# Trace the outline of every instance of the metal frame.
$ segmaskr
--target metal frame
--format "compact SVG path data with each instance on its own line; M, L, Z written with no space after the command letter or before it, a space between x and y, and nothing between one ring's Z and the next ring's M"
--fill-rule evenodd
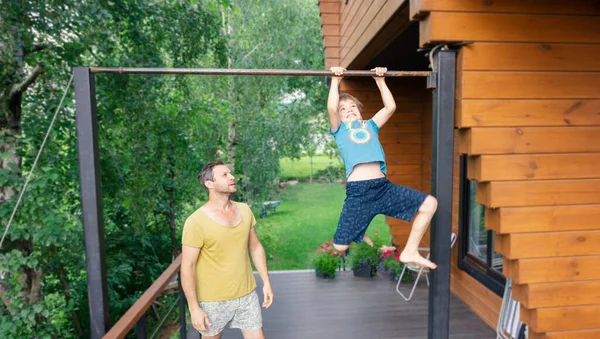
M214 75L333 76L332 71L223 69L141 68L100 68L74 67L76 110L81 188L88 283L91 335L93 339L102 338L109 328L109 315L104 244L104 231L98 145L96 105L94 82L94 73L133 74L199 74ZM439 267L431 273L431 282L429 292L429 302L428 337L437 339L448 338L449 332L450 256L450 245L452 210L452 193L454 138L453 132L454 120L454 99L456 64L456 52L449 50L433 51L432 64L433 72L425 71L421 72L387 71L385 77L427 77L427 88L433 88L432 173L432 195L438 199L438 209L432 220L431 229L431 258ZM373 71L351 71L344 71L344 76L373 77ZM180 287L179 309L185 311L184 298ZM180 319L182 326L180 333L182 338L186 335L185 319Z
M434 48L430 57L433 61L431 65L434 71L428 81L428 87L434 87L433 93L432 130L432 175L431 194L438 200L438 208L431 222L431 259L438 267L430 273L429 298L428 339L444 339L449 337L450 283L450 262L452 214L454 139L455 80L456 76L456 51L445 49L438 51Z

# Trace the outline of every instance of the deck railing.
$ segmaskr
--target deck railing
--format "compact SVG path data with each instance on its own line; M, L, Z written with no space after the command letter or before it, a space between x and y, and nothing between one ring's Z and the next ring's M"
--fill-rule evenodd
M181 254L180 254L159 277L140 297L102 338L124 338L131 330L135 325L137 338L147 338L146 327L146 313L156 299L161 296L168 284L172 281L174 276L180 271L181 261ZM186 338L186 326L185 300L179 276L177 280L179 298L178 302L179 304L180 314L179 318L180 322L180 338Z

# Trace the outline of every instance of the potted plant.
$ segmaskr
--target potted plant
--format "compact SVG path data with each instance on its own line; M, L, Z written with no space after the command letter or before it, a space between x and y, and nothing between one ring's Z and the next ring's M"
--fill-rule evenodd
M405 265L399 260L400 252L393 246L384 246L380 247L381 257L382 260L378 266L378 270L381 272L387 273L392 280L398 280L403 269ZM403 282L410 282L412 275L412 271L407 270L403 277Z
M377 233L373 240L373 246L371 246L365 242L361 242L360 244L353 243L349 252L349 258L351 262L351 266L355 277L372 277L376 274L378 265L381 261L381 257L378 251L382 241Z
M342 256L333 247L330 242L326 242L318 248L315 252L311 260L311 263L315 270L317 277L328 279L334 279L336 275L336 271L339 265L339 258Z

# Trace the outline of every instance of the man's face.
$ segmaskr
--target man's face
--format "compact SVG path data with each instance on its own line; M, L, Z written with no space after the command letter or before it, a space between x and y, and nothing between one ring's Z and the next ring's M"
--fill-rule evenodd
M340 118L341 122L350 122L362 119L360 111L357 104L353 100L345 99L340 101L338 107L338 111Z
M230 169L224 165L218 165L213 168L213 181L207 181L207 187L217 193L227 193L232 194L237 191L235 181L235 177L231 173Z

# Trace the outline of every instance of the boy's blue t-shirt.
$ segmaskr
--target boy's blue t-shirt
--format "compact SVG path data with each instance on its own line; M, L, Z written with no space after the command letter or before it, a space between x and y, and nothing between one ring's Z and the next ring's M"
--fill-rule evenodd
M369 120L359 120L345 123L341 123L336 132L329 131L333 136L339 149L346 168L346 178L350 175L354 167L358 164L372 162L380 162L381 170L384 174L386 173L385 154L378 138L379 126L370 118Z

